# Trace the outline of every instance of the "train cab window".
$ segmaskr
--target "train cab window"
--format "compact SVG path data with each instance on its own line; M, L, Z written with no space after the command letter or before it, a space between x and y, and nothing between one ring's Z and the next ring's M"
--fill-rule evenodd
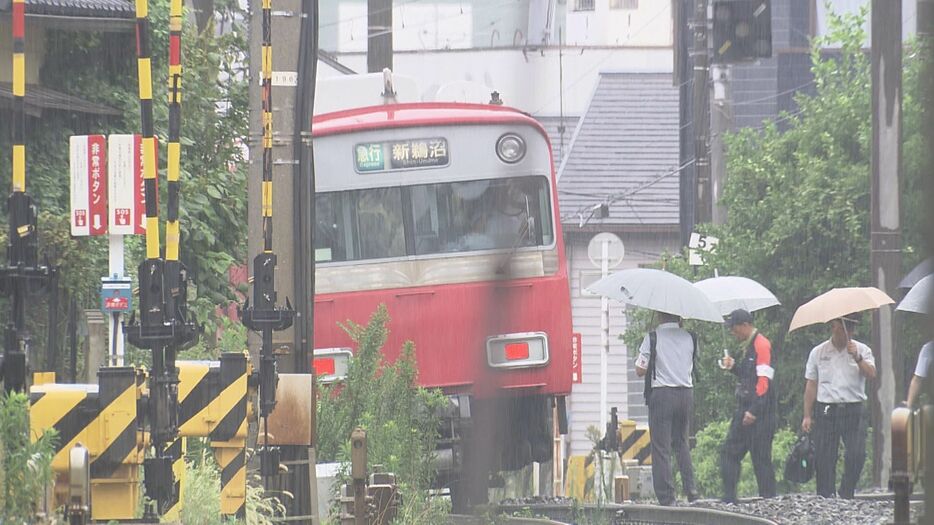
M354 260L399 257L406 255L405 237L402 210L402 188L377 188L363 190L323 193L316 195L316 221L314 242L315 258L316 262L334 262Z
M508 249L551 245L554 239L548 178L532 176L510 178L319 193L316 197L316 217L314 248L316 262L323 263L497 249Z
M507 249L550 244L553 240L547 179L543 177L516 177L518 178L469 181L415 186L410 188L412 223L414 227L414 250L416 255L496 249Z

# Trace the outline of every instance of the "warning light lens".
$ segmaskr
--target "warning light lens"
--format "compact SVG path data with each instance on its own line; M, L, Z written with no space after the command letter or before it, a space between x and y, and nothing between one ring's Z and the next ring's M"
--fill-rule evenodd
M314 358L313 364L316 376L333 375L335 374L335 358Z
M507 343L505 346L505 356L507 360L511 361L527 359L529 358L529 346L527 342L518 342L514 343Z

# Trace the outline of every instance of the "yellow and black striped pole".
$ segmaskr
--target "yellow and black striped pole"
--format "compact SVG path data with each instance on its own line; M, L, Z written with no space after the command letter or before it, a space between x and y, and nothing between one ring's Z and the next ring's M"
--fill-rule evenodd
M181 95L182 74L181 53L182 9L182 0L171 0L169 22L169 115L167 155L168 159L167 171L168 193L167 221L166 226L166 261L178 261L180 237L178 216L179 210L179 181L181 152L180 141Z
M187 325L187 273L179 257L180 235L179 216L181 148L180 141L182 85L181 38L183 24L183 9L182 0L171 0L169 23L168 128L167 161L167 190L168 200L166 226L165 280L166 320L177 327L175 346L188 342L194 335Z
M25 0L13 0L12 4L13 70L13 126L12 141L13 145L12 168L12 192L25 192L26 170L25 131Z
M148 0L136 0L136 27L138 66L138 88L140 104L141 139L146 217L146 259L160 259L160 234L158 220L157 165L153 120L150 24L148 16Z
M157 186L157 161L154 132L152 89L150 22L148 15L148 0L136 0L136 26L142 157L146 213L146 258L139 266L138 274L140 293L140 322L127 327L127 336L132 345L152 350L152 373L150 377L149 418L150 432L154 456L144 461L146 495L156 502L158 513L165 512L178 497L173 471L174 458L166 454L177 435L177 373L174 356L175 329L170 316L166 316L165 277L165 262L161 257Z
M273 224L272 220L273 207L272 168L273 164L272 153L273 138L272 131L273 124L272 105L272 55L271 32L271 0L262 0L262 31L263 35L261 57L263 140L262 201L263 252L272 253Z
M294 312L287 300L285 308L277 307L277 294L275 286L275 272L277 257L273 250L273 172L272 55L271 0L262 0L262 39L261 60L263 140L261 208L262 212L263 250L253 259L253 300L252 307L248 302L243 312L242 323L250 329L261 333L262 343L260 354L259 374L260 417L265 421L276 406L276 389L278 378L276 359L273 353L273 332L291 327L294 317ZM261 472L265 479L279 473L279 449L269 446L268 432L265 432L260 450Z
M25 304L28 291L34 291L48 282L50 271L48 267L39 264L36 211L31 198L26 192L25 101L26 86L25 33L25 0L13 0L11 17L13 57L12 61L13 93L12 160L12 191L8 199L8 264L0 269L0 289L9 294L11 311L5 330L2 376L5 391L25 391L27 378L27 360L30 338L26 331Z

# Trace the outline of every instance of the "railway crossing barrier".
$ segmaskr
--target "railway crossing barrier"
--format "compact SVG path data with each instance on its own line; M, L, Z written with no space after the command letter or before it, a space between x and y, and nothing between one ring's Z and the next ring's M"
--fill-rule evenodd
M54 497L56 507L68 503L70 458L71 450L79 443L87 449L90 459L90 480L91 500L96 503L91 510L93 519L108 520L134 516L139 499L140 469L144 454L145 440L140 428L140 403L144 381L139 377L140 371L130 367L101 368L98 373L98 384L55 384L53 375L43 374L30 389L30 430L34 440L48 429L54 429L58 433L52 464L56 479Z
M78 445L85 447L88 453L91 502L91 519L96 520L127 520L135 517L140 494L141 470L147 447L151 446L146 419L148 396L145 370L128 367L109 367L98 370L98 384L58 384L51 373L36 374L30 393L30 430L34 439L48 429L54 429L58 435L52 463L55 479L53 504L57 507L69 503L71 452ZM249 401L251 393L250 377L252 370L247 355L242 353L224 353L218 361L179 361L179 437L167 445L166 451L173 460L173 471L179 497L164 515L167 520L178 520L184 488L184 465L185 440L190 437L208 438L221 471L221 514L244 518L246 495L246 455L247 420L254 416Z

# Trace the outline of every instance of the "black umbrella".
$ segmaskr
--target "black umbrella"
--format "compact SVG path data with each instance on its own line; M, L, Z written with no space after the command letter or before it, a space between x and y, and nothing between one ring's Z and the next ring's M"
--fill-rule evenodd
M900 289L910 289L919 281L927 275L934 273L934 257L929 257L922 261L905 276L898 285Z

